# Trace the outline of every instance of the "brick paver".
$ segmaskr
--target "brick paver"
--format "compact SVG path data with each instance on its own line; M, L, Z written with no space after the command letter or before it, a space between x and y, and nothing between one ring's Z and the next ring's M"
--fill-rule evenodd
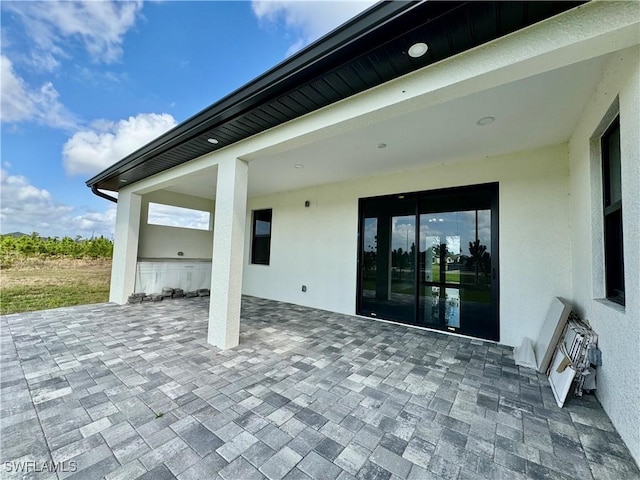
M206 344L208 299L194 298L121 306L102 304L10 315L1 318L0 410L2 478L56 478L251 479L255 478L408 479L640 478L637 466L594 396L570 397L562 410L557 407L545 377L515 366L511 349L500 345L245 296L243 303L240 346L225 352ZM64 462L57 473L42 472L45 462Z

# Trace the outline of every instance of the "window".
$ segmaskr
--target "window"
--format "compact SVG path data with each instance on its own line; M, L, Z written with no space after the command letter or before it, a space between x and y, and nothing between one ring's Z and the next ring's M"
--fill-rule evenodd
M211 213L204 211L150 202L148 210L147 223L153 225L175 227L202 230L210 230Z
M607 129L601 139L602 162L604 229L604 250L606 293L607 298L621 305L625 304L624 268L623 247L622 197L621 178L620 127L619 115Z
M252 264L256 264L269 265L270 259L271 230L272 216L272 209L266 209L264 210L257 210L253 212L252 242L251 261Z

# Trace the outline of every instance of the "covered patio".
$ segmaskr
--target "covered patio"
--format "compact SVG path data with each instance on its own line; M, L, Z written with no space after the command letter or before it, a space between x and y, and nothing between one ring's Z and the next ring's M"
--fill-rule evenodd
M381 2L86 181L95 194L117 203L110 302L124 305L132 293L158 293L167 286L190 292L210 288L207 327L196 330L198 347L236 348L252 326L241 314L244 295L334 312L325 316L356 325L356 338L379 329L376 318L499 342L506 350L538 337L551 298L563 297L595 330L604 361L599 368L597 398L638 465L640 461L640 408L636 393L640 364L639 290L640 146L639 10L636 2ZM545 443L532 447L526 426L540 426L522 413L538 414L519 386L512 391L490 382L485 386L472 375L470 399L462 389L448 399L454 408L461 397L487 419L485 400L499 413L514 408L523 444L539 450L495 449L541 465L575 477L563 456L553 457L553 437L542 428ZM392 365L429 403L440 404L439 384L419 383L412 361ZM442 473L436 465L464 472L465 450L443 452L437 437L427 467ZM494 372L493 363L484 368L484 343L451 343L480 349L481 365L462 363L464 375ZM158 222L152 213L172 207L203 219L197 226L178 213L178 221ZM345 330L329 331L324 317L317 326L329 342ZM536 402L553 412L533 377ZM306 319L301 354L309 354L309 323ZM588 466L589 457L571 442L566 449L581 452L579 465ZM415 356L423 360L430 350L418 345ZM365 355L378 354L374 344L361 347ZM518 374L514 368L500 364L499 373ZM373 414L365 420L379 429L381 420ZM335 354L350 351L338 341ZM475 412L463 420L471 430ZM339 315L369 317L368 322ZM349 377L360 365L349 365ZM131 328L130 339L141 336Z
M570 397L562 410L557 407L545 377L514 365L511 347L283 303L243 296L239 347L223 351L206 343L209 302L201 297L131 305L101 304L4 316L1 321L2 375L1 382L2 478L54 478L243 479L262 478L363 479L592 478L597 479L640 478L640 471L595 397ZM58 473L42 473L44 461L58 466Z

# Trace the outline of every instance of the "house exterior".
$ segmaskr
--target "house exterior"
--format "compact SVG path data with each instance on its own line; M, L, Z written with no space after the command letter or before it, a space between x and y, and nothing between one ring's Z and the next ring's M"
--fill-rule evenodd
M154 288L170 279L161 272L173 271L169 286L187 289L211 287L208 342L222 348L234 348L239 342L240 301L243 294L480 338L515 346L525 337L536 339L552 297L562 296L590 323L598 335L604 363L598 372L598 398L635 458L640 464L640 401L635 391L640 377L640 9L637 2L395 2L378 4L312 45L86 182L95 193L109 198L108 191L118 191L116 229L110 301L124 304L130 294L150 284L139 272L155 272ZM209 229L198 230L149 224L148 211L153 204L173 205L210 213Z

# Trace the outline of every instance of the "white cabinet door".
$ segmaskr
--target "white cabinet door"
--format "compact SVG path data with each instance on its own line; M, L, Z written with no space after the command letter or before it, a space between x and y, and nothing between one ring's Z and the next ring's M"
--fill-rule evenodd
M161 293L163 288L179 288L185 291L189 291L206 288L210 288L211 272L211 262L151 261L143 261L137 263L137 268L135 292L156 293Z

